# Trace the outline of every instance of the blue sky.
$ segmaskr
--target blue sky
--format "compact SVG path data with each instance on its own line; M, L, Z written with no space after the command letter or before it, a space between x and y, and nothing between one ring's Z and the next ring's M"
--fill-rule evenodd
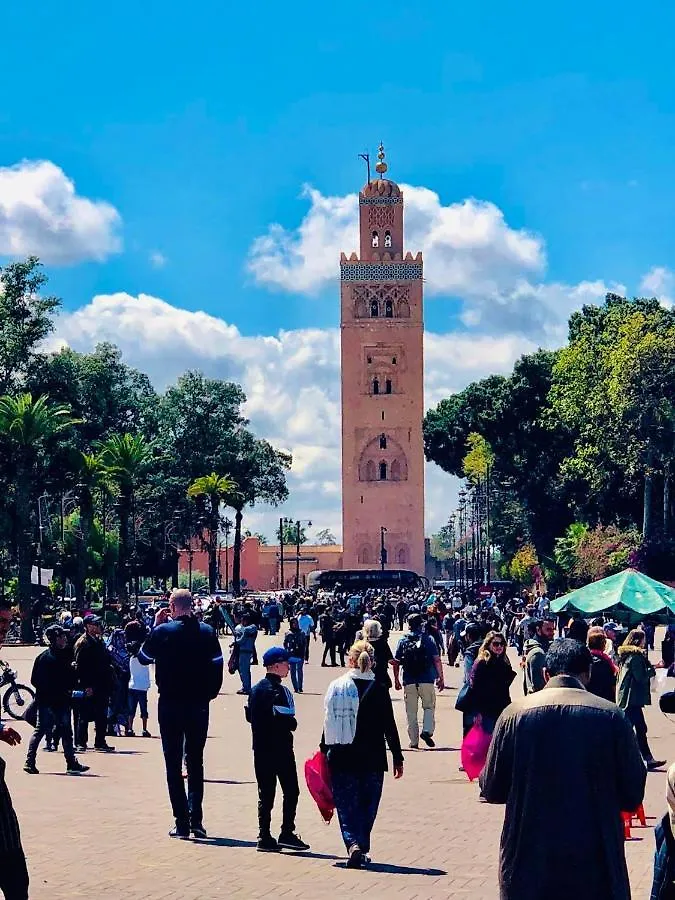
M297 338L286 358L303 346L319 367L285 383L290 394L311 379L335 407L335 371L330 333L338 323L338 294L331 267L341 246L332 239L349 218L331 200L321 214L321 201L355 193L365 180L358 153L385 141L393 179L438 193L432 213L423 194L408 193L410 218L430 214L416 229L432 274L426 307L426 328L442 342L494 340L467 364L465 355L428 372L429 401L494 368L504 369L531 344L560 342L569 310L615 284L668 297L675 197L672 50L675 10L664 4L570 3L555 9L540 3L420 4L268 4L134 2L120 0L110 8L77 0L31 4L8 1L3 6L3 50L0 56L0 172L14 166L13 192L27 191L26 203L50 207L50 192L27 187L21 162L49 161L61 171L50 183L74 182L75 196L111 205L118 217L99 222L97 239L70 235L69 253L48 265L52 285L71 315L58 333L61 340L83 347L97 339L116 339L135 365L151 356L113 301L106 317L90 305L94 296L149 295L171 306L146 308L129 300L124 309L167 323L174 310L206 313L252 339L317 328L323 352ZM17 199L4 212L0 178L0 254L10 255L9 234L23 250L42 252L51 220L42 210L28 230ZM290 446L312 444L281 425L308 407L285 409L276 422L252 418ZM461 278L446 276L482 208L489 235L463 250ZM304 223L313 235L317 208L326 245L308 244L323 261L318 275L297 230ZM278 222L262 277L248 266L253 246ZM235 357L258 358L234 344L213 363L215 373L235 377ZM468 220L448 224L443 211L470 198L494 205L462 207ZM446 355L431 347L429 367ZM285 257L289 244L301 255L292 263ZM261 378L280 377L266 362ZM302 194L304 184L318 192L314 201ZM186 335L197 321L188 317L181 328Z

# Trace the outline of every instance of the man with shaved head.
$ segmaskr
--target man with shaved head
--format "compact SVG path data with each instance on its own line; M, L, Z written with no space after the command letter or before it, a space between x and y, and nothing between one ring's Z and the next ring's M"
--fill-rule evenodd
M186 839L192 835L197 838L206 838L202 810L204 784L203 757L208 730L209 702L217 696L223 681L223 656L215 629L194 617L192 594L187 590L176 590L171 595L169 608L172 620L155 628L140 650L138 660L145 665L155 662L155 676L159 693L158 720L165 762L169 794L176 825L169 833L171 837ZM186 760L188 792L186 796L182 775L183 752Z

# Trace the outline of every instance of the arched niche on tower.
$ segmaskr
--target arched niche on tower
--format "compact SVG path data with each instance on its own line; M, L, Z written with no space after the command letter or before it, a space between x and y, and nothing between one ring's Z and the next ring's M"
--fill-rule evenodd
M408 481L408 467L407 458L400 444L389 435L384 435L386 447L382 447L382 434L373 438L365 445L360 456L358 469L360 481L373 482L396 481Z
M358 562L362 564L372 564L375 562L374 558L374 554L371 545L367 544L363 544L360 548L358 552Z

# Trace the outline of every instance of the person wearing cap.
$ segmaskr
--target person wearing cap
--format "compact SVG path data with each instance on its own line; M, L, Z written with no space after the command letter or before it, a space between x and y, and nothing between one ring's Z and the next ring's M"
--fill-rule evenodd
M94 749L103 752L114 752L115 748L106 743L106 737L108 714L108 707L113 685L113 674L111 658L102 639L102 620L97 616L90 614L84 617L85 632L76 642L74 648L74 662L79 690L83 692L83 698L80 702L76 738L76 748L79 753L87 750L89 722L93 720L95 727Z
M257 849L262 852L277 852L283 849L307 851L309 847L295 832L295 819L299 795L299 787L293 745L293 733L297 727L293 697L289 689L281 681L289 675L289 653L283 647L272 647L265 652L262 660L267 675L252 688L245 715L251 726L255 772L258 789L258 808L259 830ZM271 834L271 817L278 780L283 795L282 828L277 841Z
M219 694L223 678L223 656L217 634L211 626L197 619L193 611L193 599L190 590L180 589L172 592L169 609L173 620L156 627L141 647L137 659L143 666L155 662L155 679L159 693L158 720L165 763L167 783L175 824L168 836L183 839L208 837L203 822L204 767L203 758L209 723L209 703ZM182 775L183 754L187 771L187 797Z
M392 664L396 691L403 688L409 738L411 749L418 749L420 737L428 747L433 748L435 744L433 737L435 726L436 685L439 691L444 690L444 676L442 663L436 642L429 635L424 633L422 616L418 613L408 616L408 624L410 632L399 641ZM419 706L421 702L423 713L423 724L421 732L419 726ZM400 673L403 669L403 684L401 684Z
M37 722L29 743L24 771L30 774L39 774L36 764L37 749L43 737L54 732L60 737L66 762L66 772L70 775L80 775L90 768L79 763L74 752L71 722L71 710L75 680L75 674L72 664L72 652L67 645L67 633L60 625L51 625L44 632L50 646L35 659L32 671L31 681L36 690Z

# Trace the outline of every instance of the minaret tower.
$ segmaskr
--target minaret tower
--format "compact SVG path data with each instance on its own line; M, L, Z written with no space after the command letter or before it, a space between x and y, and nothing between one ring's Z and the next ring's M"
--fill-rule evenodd
M422 431L423 409L423 254L404 253L403 196L398 184L384 177L388 167L381 143L376 168L377 178L367 183L359 194L360 254L341 255L342 477L344 568L380 568L381 548L384 542L387 568L409 569L424 575L424 464Z

